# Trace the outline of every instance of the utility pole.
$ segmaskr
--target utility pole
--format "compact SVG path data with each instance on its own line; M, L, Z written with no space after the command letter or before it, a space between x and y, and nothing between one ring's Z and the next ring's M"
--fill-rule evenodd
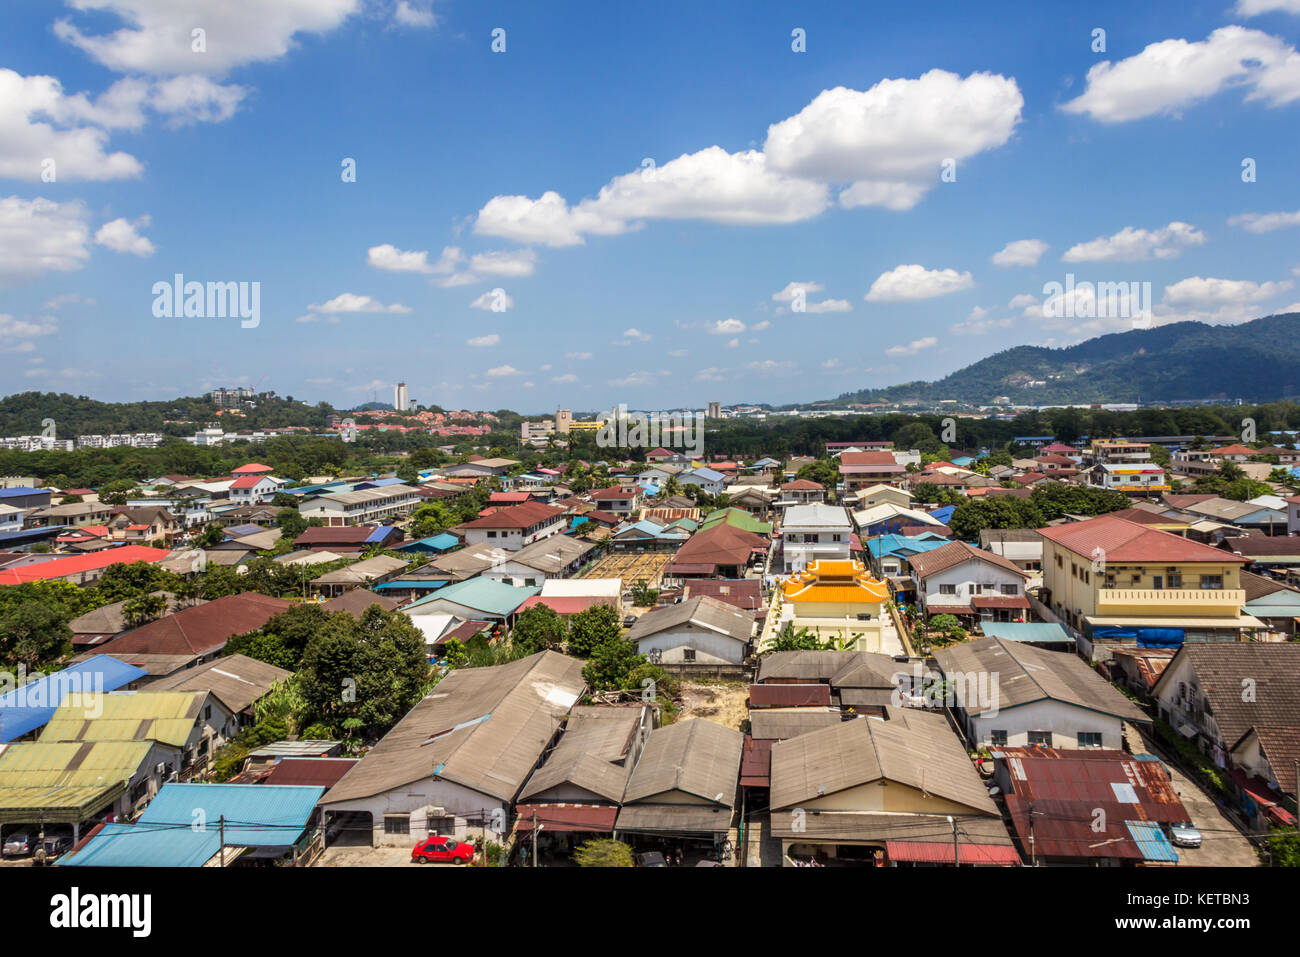
M1033 805L1031 802L1028 807L1029 839L1029 845L1031 861L1031 866L1036 866L1034 835L1034 812Z
M219 867L225 867L224 842L224 815L219 815Z
M539 829L537 821L537 813L535 808L532 815L533 827L533 844L532 867L536 869L539 853Z
M959 849L957 825L953 816L949 815L946 820L952 827L954 858L954 866L959 866L960 862L959 857Z

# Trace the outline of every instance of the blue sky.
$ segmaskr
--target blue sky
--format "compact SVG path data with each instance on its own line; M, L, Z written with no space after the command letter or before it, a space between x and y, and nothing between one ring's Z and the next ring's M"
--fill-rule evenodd
M1077 292L1074 319L1043 316L1047 282L1151 282L1150 321L1240 322L1300 303L1300 0L1227 0L1221 3L928 5L663 3L633 6L409 0L8 0L0 51L0 392L65 391L118 400L166 398L239 383L347 408L406 381L415 400L447 406L530 411L812 400L863 387L937 377L1013 344L1065 344L1134 326L1141 295L1124 315L1093 315ZM179 272L190 282L260 282L260 320L155 317L153 286Z

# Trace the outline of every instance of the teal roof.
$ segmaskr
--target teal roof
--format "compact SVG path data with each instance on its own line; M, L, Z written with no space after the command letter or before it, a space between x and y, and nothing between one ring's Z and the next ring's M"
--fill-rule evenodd
M1018 642L1061 643L1075 644L1074 639L1070 637L1059 623L1035 622L1004 622L982 621L980 627L986 637L995 637Z
M437 535L410 542L397 546L397 550L434 551L446 551L456 547L461 542L457 537L449 533L444 532Z
M928 533L924 536L905 536L892 533L869 538L866 543L869 550L873 557L879 558L883 555L901 555L906 556L929 551L949 543L949 539Z
M59 860L61 866L125 866L200 867L220 851L223 833L225 846L257 848L293 846L300 838L314 808L326 788L313 786L168 783L160 790L135 824L109 824L77 853Z
M491 579L483 578L473 578L468 580L449 585L404 607L407 610L435 601L448 600L482 612L502 617L513 614L527 598L540 593L540 587L518 587Z
M1143 821L1126 821L1125 825L1146 861L1178 862L1178 854L1158 823Z

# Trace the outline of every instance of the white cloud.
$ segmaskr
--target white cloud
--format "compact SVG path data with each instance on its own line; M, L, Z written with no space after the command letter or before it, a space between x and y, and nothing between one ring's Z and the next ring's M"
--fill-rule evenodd
M682 348L672 350L667 353L668 357L679 358L687 357L690 354L688 349Z
M507 311L515 305L515 301L503 289L497 288L483 293L468 304L473 308L487 311L502 312Z
M935 337L924 337L912 341L905 345L898 345L890 347L885 350L886 355L892 357L909 356L914 355L921 351L934 347L939 340Z
M1300 210L1292 212L1281 211L1264 214L1247 213L1231 217L1228 221L1229 225L1238 226L1252 233L1264 233L1283 228L1300 225Z
M360 8L360 0L225 0L217 5L203 0L71 0L74 8L115 15L122 23L110 32L87 34L65 17L55 21L54 32L59 38L79 48L101 64L117 72L153 74L219 74L239 65L277 59L291 50L296 33L324 33L334 29ZM204 29L206 52L194 52L193 29Z
M631 372L625 377L607 380L608 385L619 387L633 387L653 385L656 381L656 377L654 373L644 370Z
M399 303L386 305L370 296L345 292L321 304L312 304L307 307L313 312L326 313L373 313L406 314L412 311L409 307Z
M1026 239L1009 242L998 252L992 256L991 261L996 265L1005 267L1024 266L1035 266L1048 247L1047 243L1039 239Z
M8 314L0 314L0 343L7 343L13 340L30 338L54 334L58 332L59 327L57 318L50 316L41 316L34 319L24 319L20 320Z
M569 359L580 360L588 360L594 357L592 352L568 352L565 357Z
M250 92L247 88L231 84L220 84L206 77L194 75L182 75L159 81L152 85L149 100L149 106L166 117L170 126L182 126L200 122L217 123L230 119Z
M90 238L84 205L76 200L61 203L39 197L31 200L11 196L0 200L0 285L22 282L51 271L67 272L82 268L89 257L88 243Z
M139 233L139 229L149 226L150 218L147 214L132 222L121 217L104 224L95 234L94 241L98 244L120 253L128 253L143 258L151 256L155 250L154 244L147 238Z
M771 327L772 323L766 320L763 320L750 327L750 332L759 332L764 331Z
M512 366L506 364L488 369L485 374L489 377L495 378L508 377L524 374Z
M438 25L438 18L431 8L431 3L408 2L410 0L398 0L393 15L394 22L400 25L416 28L430 28Z
M915 79L885 79L863 92L840 87L822 92L799 113L769 127L764 149L774 170L803 177L853 185L839 196L841 206L880 205L895 209L910 209L939 179L941 164L948 159L960 160L1007 143L1020 117L1024 100L1014 79L988 73L975 73L965 78L943 70L932 70Z
M794 369L794 363L787 360L766 359L764 360L752 361L745 364L746 368L756 372L765 373L775 373L788 371Z
M813 282L789 282L787 286L777 292L772 294L771 299L778 302L791 303L801 292L805 297L809 294L823 291L824 287L822 284Z
M531 276L535 271L537 256L531 249L477 253L470 258L469 267L471 272L492 275L519 277Z
M1024 293L1015 295L1008 303L1008 308L1015 310L1038 304L1039 302L1038 298L1031 294Z
M550 381L557 384L565 384L576 383L578 380L578 376L571 373L567 373L558 376L552 377Z
M1165 287L1164 301L1172 305L1215 305L1233 303L1245 304L1262 302L1292 288L1293 284L1290 280L1260 283L1244 280L1231 280L1196 276L1187 278Z
M808 313L817 314L843 312L851 311L852 307L851 303L847 300L841 299L829 299L818 302L812 302L806 303L804 311Z
M466 345L472 347L489 347L498 345L500 342L500 334L488 334L482 336L474 337L467 340Z
M792 282L771 296L773 301L791 304L802 298L804 307L800 311L811 313L823 313L851 311L852 305L845 299L829 299L818 302L807 302L808 294L823 291L824 285L813 282ZM780 313L785 311L783 307L776 311Z
M1263 100L1268 106L1279 106L1300 99L1300 54L1283 40L1263 32L1233 25L1214 30L1205 41L1190 42L1184 39L1169 39L1148 45L1142 52L1117 62L1104 61L1088 69L1085 92L1061 107L1067 112L1085 114L1103 123L1124 122L1162 114L1171 115L1229 88L1246 88L1246 101Z
M48 311L56 311L67 305L82 305L91 306L96 305L96 300L92 298L87 298L76 292L57 294L49 299L42 305L42 309Z
M1285 12L1300 15L1300 0L1238 0L1235 12L1244 17L1250 17L1272 12Z
M724 381L729 370L717 367L710 367L699 370L693 377L695 381L708 382L719 382Z
M644 342L651 341L652 336L633 327L624 330L623 335L627 340L634 340Z
M646 221L692 219L735 225L786 224L814 218L830 205L830 183L849 184L837 197L841 206L881 205L895 209L910 209L938 180L943 161L959 160L1006 143L1020 117L1023 99L1014 79L979 72L966 78L935 69L918 78L883 80L865 92L839 88L823 91L799 113L770 126L763 150L728 151L716 145L682 155L656 167L643 168L615 177L594 196L572 204L552 189L535 198L522 195L496 195L481 208L474 221L475 232L531 244L567 246L583 244L587 235L615 235L638 228Z
M958 272L953 269L929 270L919 264L901 265L890 271L881 274L874 282L864 298L872 302L904 302L928 299L972 288L975 284L970 272Z
M417 251L403 251L391 244L384 244L368 248L367 263L372 267L388 271L403 272L432 273L436 268L427 262L428 252L423 250Z
M720 335L733 335L745 331L746 327L744 322L733 318L729 318L724 320L720 320L706 324L706 331L711 334Z
M1177 258L1185 248L1204 244L1207 236L1192 225L1181 222L1172 222L1166 227L1150 230L1128 226L1109 237L1099 237L1091 241L1077 244L1066 251L1062 258L1062 262L1129 262L1156 259L1166 260Z

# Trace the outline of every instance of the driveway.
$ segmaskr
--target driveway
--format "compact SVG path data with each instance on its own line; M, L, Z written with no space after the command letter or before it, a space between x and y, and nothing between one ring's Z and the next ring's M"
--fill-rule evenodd
M1174 787L1191 818L1191 822L1201 833L1203 842L1200 848L1177 847L1179 866L1210 867L1249 867L1262 866L1254 847L1238 829L1232 820L1219 809L1211 795L1186 775L1171 761L1167 751L1149 735L1131 725L1126 725L1126 732L1135 752L1141 750L1159 757L1169 773ZM1141 739L1141 748L1137 748L1134 735Z
M336 846L327 848L313 866L320 867L388 867L399 866L414 869L420 867L454 867L449 863L428 863L419 866L410 862L411 848L386 846L377 847L361 846Z

